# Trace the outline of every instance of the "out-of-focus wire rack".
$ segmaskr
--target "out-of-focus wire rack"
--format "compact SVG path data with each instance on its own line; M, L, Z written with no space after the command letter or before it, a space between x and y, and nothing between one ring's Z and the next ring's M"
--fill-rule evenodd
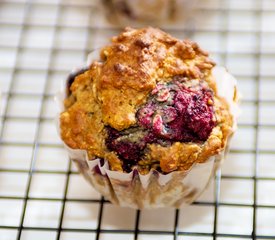
M275 239L275 69L275 2L271 0L218 0L198 1L197 11L188 23L172 27L163 25L163 29L182 39L187 37L199 42L203 48L209 50L213 58L237 77L242 95L242 114L239 121L239 129L233 140L232 149L223 167L204 194L192 205L178 210L168 209L137 211L114 206L105 200L86 183L69 161L56 132L54 120L55 112L54 94L71 69L83 62L88 52L108 42L109 38L119 32L119 28L106 22L104 15L95 1L91 0L1 0L0 5L0 81L2 93L1 103L0 190L0 239L64 239L186 239L190 240L229 239Z

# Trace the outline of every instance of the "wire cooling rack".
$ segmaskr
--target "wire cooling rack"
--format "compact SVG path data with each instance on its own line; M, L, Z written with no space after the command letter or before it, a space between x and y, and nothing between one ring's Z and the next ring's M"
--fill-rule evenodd
M61 82L72 68L81 64L89 51L107 42L109 38L119 32L118 28L106 22L95 1L91 0L5 0L0 2L0 80L2 91L1 105L0 192L0 239L38 239L42 240L61 239L105 239L186 239L190 240L231 239L275 239L275 93L275 73L274 69L275 53L275 0L269 0L203 0L199 1L197 11L188 23L172 27L161 26L176 37L183 38L188 37L199 42L203 48L209 50L213 58L222 65L226 66L239 80L239 88L243 95L239 129L232 142L232 149L223 167L204 194L192 205L178 210L166 209L138 211L114 206L107 202L87 184L71 164L57 135L54 123L55 107L53 96Z

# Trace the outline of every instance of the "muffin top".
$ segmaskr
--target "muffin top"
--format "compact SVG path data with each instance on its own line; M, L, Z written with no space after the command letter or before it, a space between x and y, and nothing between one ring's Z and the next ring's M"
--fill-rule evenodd
M64 102L65 109L60 116L61 137L68 146L74 149L83 149L87 151L89 159L102 158L108 161L111 170L129 172L135 168L142 174L146 174L152 169L165 173L176 171L187 170L195 163L203 162L224 149L228 138L232 134L233 117L229 110L229 106L225 99L218 95L216 84L211 71L215 64L208 56L208 53L201 49L196 43L189 40L179 40L158 29L149 27L141 29L126 28L119 36L113 37L110 45L101 49L100 60L92 63L87 70L81 71L69 81L67 96Z

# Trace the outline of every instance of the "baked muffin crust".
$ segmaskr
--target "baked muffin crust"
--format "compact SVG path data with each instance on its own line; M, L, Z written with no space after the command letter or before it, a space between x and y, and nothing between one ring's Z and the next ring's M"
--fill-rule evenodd
M65 110L60 116L60 126L62 139L70 148L87 150L89 159L102 158L108 161L112 171L129 171L136 166L141 174L146 174L153 168L165 173L178 170L188 170L195 162L203 162L224 149L227 140L232 132L233 118L226 100L218 95L215 81L212 76L211 71L215 64L208 56L208 53L203 50L195 43L189 40L178 40L158 29L148 27L139 30L128 28L118 36L113 38L112 44L101 49L101 61L93 62L87 71L76 76L73 82L69 87L68 95L64 102ZM179 76L184 78L187 85L192 81L197 83L202 82L207 90L211 91L211 97L208 104L213 108L213 127L206 140L196 139L189 141L168 141L164 138L164 145L157 142L149 142L145 144L139 157L132 162L126 161L129 166L125 169L125 159L108 145L109 129L119 132L126 132L130 129L140 127L137 116L139 109L145 106L153 92L158 86L170 84Z

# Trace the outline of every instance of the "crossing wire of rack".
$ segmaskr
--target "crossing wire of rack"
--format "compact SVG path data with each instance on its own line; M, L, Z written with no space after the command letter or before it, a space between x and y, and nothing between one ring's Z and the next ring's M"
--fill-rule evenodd
M130 239L188 239L192 240L227 239L275 239L275 93L275 73L274 69L275 53L275 2L271 0L218 0L198 1L196 11L187 23L173 27L163 25L162 28L178 38L190 38L199 42L201 46L209 51L216 62L227 67L237 78L242 95L242 113L239 120L239 129L232 142L232 148L223 166L204 194L192 205L179 209L135 210L113 206L88 185L69 161L60 141L55 128L55 105L53 97L59 86L73 67L81 65L90 51L108 42L110 37L118 33L120 29L106 21L95 0L50 0L5 0L0 2L0 75L1 93L0 200L0 239Z

